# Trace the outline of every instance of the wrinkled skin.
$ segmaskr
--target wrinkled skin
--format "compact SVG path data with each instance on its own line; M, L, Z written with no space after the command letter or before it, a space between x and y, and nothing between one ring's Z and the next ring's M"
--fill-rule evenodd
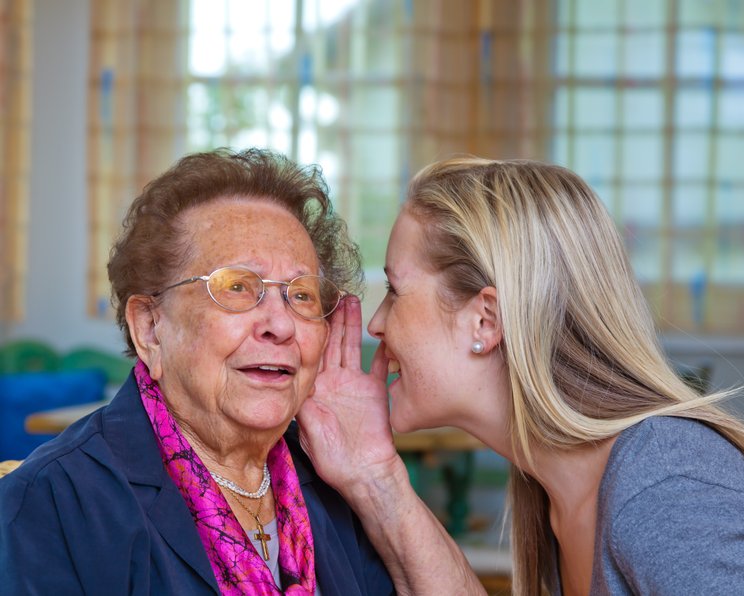
M388 466L395 466L400 459L394 446L390 424L386 384L387 374L387 360L384 355L384 344L379 346L373 359L370 374L365 373L361 367L361 305L356 297L348 296L332 316L329 337L322 368L316 380L314 394L303 405L297 418L301 428L301 442L321 477L344 494L356 483L379 473Z

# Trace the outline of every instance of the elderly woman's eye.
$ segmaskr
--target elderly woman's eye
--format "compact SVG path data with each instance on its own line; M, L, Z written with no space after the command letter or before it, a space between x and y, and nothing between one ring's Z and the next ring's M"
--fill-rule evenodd
M314 298L313 295L308 292L302 291L298 291L293 293L291 297L294 302L305 303L312 302Z
M231 292L243 292L247 291L247 287L245 283L238 281L236 281L229 284L228 289Z

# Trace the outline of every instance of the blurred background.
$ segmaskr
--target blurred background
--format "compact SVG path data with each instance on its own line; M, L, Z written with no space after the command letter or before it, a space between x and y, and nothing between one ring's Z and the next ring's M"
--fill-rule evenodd
M492 158L538 158L573 168L592 185L616 220L658 325L663 346L681 373L711 390L744 382L744 0L0 0L0 343L33 339L63 354L83 345L117 355L125 347L112 319L105 265L126 208L142 186L186 152L221 147L268 146L302 163L321 164L337 209L362 247L368 284L363 307L368 320L384 292L382 269L387 236L412 174L430 161L460 152ZM499 463L487 458L475 460L494 478L503 477Z
M369 318L382 295L382 267L387 236L411 176L427 162L460 152L495 158L530 157L567 165L589 180L615 218L672 357L710 360L716 385L736 383L737 373L721 359L741 357L744 315L744 0L133 0L0 0L0 256L0 330L3 338L37 336L63 349L85 342L119 351L123 344L112 324L105 264L126 207L144 184L187 152L218 147L268 146L300 162L321 164L337 207L363 249L368 282L364 311Z

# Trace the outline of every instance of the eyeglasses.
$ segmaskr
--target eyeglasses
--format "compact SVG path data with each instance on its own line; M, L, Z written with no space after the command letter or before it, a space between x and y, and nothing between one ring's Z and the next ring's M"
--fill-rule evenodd
M332 314L345 294L329 279L314 275L301 275L288 282L263 279L256 273L242 266L230 266L217 269L207 276L195 276L171 285L151 295L156 297L173 288L205 280L209 295L217 305L229 311L244 312L252 309L258 305L266 294L266 287L272 285L280 286L282 297L292 310L303 318L311 320L322 319Z

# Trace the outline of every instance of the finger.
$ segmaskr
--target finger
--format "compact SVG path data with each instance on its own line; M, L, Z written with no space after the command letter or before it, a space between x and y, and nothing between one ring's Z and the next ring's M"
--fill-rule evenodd
M341 363L342 345L344 333L345 321L345 310L343 303L341 307L336 309L332 314L330 318L330 328L327 346L324 353L323 364L323 371L330 367L338 367Z
M373 357L370 369L370 374L375 377L384 382L387 380L388 372L388 364L389 360L385 355L385 345L384 341L381 341L378 346Z
M362 319L361 304L359 298L353 295L345 298L344 302L345 314L345 320L344 337L341 358L341 365L353 370L361 370L361 364Z

